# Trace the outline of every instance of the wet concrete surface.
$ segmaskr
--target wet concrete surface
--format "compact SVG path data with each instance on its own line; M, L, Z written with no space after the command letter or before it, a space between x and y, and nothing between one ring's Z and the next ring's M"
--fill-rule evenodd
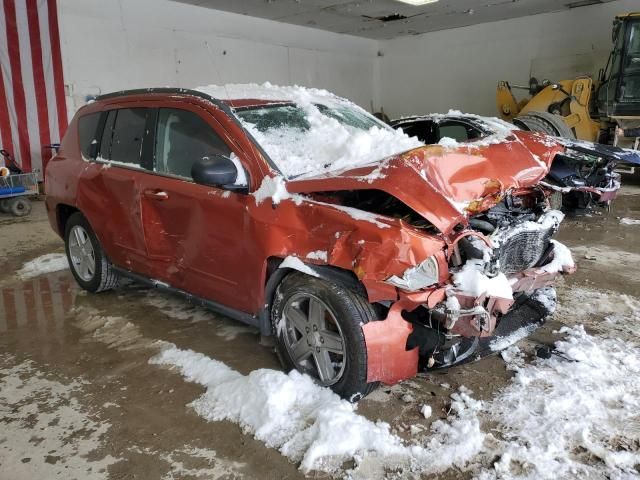
M284 479L305 478L296 465L229 422L208 422L195 414L188 405L202 393L202 387L185 382L181 376L148 363L164 341L205 354L245 374L257 368L280 368L272 348L260 340L257 330L188 304L184 300L131 284L94 296L79 290L68 270L20 280L15 273L25 262L46 253L63 252L63 243L48 227L43 203L37 202L30 218L17 220L0 213L0 479L63 478L105 478L116 479L151 478L233 478ZM558 285L560 304L575 305L575 292L597 290L640 296L640 225L620 225L620 217L640 219L640 187L627 187L610 212L565 220L558 238L572 248L579 270ZM397 435L409 437L410 424L428 426L434 419L446 417L452 392L462 385L472 389L478 399L489 398L509 381L512 374L498 355L472 364L420 376L393 387L383 387L359 404L357 411L371 419L388 421ZM561 309L546 325L521 343L524 348L557 340L556 330L564 323L593 323L601 313L573 307ZM428 421L419 413L422 404L429 404L435 413ZM457 472L448 472L443 478L459 478Z

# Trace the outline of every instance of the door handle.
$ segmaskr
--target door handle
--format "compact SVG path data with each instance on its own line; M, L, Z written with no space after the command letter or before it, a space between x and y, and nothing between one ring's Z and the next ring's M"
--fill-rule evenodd
M160 201L164 201L169 199L169 196L167 192L161 190L157 190L149 189L143 192L144 197L150 199Z

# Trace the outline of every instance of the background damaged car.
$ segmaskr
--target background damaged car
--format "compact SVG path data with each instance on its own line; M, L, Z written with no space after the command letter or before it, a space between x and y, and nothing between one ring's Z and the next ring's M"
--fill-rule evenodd
M550 148L559 144L566 147L554 157L548 174L544 181L547 186L557 191L556 198L552 202L557 209L561 207L566 211L582 211L596 205L607 208L616 195L621 185L620 176L615 170L619 164L640 166L640 155L636 151L576 140L548 136L539 132L538 135ZM451 111L447 115L435 114L403 118L390 122L393 127L400 128L408 134L417 137L427 144L441 144L447 146L455 146L458 142L474 145L516 138L511 135L511 131L518 131L518 127L498 119Z
M549 206L551 190L541 185L552 160L566 149L538 135L515 131L511 140L484 144L476 149L428 146L382 123L357 106L323 91L256 85L232 85L191 91L167 89L132 91L103 96L78 111L46 172L47 204L51 225L65 240L71 270L80 286L94 293L114 288L122 276L185 296L194 301L259 328L264 335L275 335L278 354L285 368L300 370L353 402L369 392L380 382L391 384L413 376L419 369L445 367L496 351L530 332L554 310L555 296L551 286L558 275L575 269L568 249L552 239L564 216Z

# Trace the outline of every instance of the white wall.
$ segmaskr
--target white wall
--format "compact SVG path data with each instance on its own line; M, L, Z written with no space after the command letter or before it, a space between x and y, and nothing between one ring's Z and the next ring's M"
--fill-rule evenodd
M614 2L555 13L545 14L431 33L383 42L380 47L384 55L381 59L379 86L381 100L385 110L391 117L432 112L445 112L452 108L487 115L496 115L495 88L498 80L507 80L513 83L526 85L530 76L553 79L571 78L580 74L597 74L598 69L604 66L611 47L611 28L614 15L640 10L639 0L619 0Z
M59 15L65 83L71 91L67 102L72 113L85 102L85 96L125 89L155 86L193 87L210 84L270 81L277 84L295 84L324 88L349 98L368 109L375 100L375 65L378 45L375 41L280 23L162 0L59 0Z
M391 117L428 112L445 112L452 108L495 116L495 87L498 80L526 84L530 75L552 79L569 78L583 73L594 74L605 63L610 47L611 22L616 14L638 10L638 0L622 0L555 13L526 17L380 42L234 14L163 0L58 0L65 82L72 90L68 105L71 112L84 103L86 96L123 89L153 86L191 87L213 83L270 81L279 84L296 84L324 88L351 99L367 109L383 107Z

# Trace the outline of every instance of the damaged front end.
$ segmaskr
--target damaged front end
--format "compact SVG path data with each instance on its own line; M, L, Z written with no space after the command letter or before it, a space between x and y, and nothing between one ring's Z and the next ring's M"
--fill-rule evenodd
M559 274L573 272L575 268L568 248L552 239L564 217L562 212L549 208L548 192L537 188L516 194L508 194L492 208L480 213L470 214L467 225L460 225L447 236L448 280L420 289L413 288L407 281L417 277L424 283L438 276L433 263L423 262L402 278L392 277L386 281L399 287L399 300L391 305L385 321L369 323L363 327L368 351L369 381L396 382L413 375L419 370L447 367L477 359L502 349L527 335L544 322L555 308L555 291L551 287Z
M594 206L607 207L616 197L621 185L621 175L615 171L619 159L614 155L606 155L601 152L583 147L578 150L574 147L568 147L565 153L557 154L545 182L546 186L562 195L562 201L561 205L567 211L584 211Z

